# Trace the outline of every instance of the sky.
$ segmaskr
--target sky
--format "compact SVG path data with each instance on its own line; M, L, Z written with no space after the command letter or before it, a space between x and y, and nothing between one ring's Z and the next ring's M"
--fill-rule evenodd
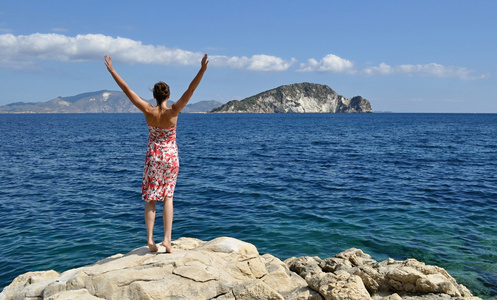
M308 82L328 85L339 94L349 98L359 95L370 101L374 111L445 113L497 113L497 0L465 1L455 0L405 1L391 0L371 1L290 1L232 1L161 1L157 0L77 1L2 0L0 7L0 105L16 102L43 102L55 98L102 90L120 90L104 66L104 54L111 56L115 68L133 90L144 99L153 99L150 89L157 81L164 81L171 86L171 100L179 98L198 71L203 53L209 54L208 70L190 102L216 100L224 103L231 100L239 100L276 87L293 83Z

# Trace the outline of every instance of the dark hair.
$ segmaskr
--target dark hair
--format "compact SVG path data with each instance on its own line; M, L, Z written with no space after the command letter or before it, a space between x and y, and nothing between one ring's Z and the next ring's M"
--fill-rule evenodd
M157 100L157 105L160 109L162 103L170 96L170 91L169 86L165 83L161 81L155 84L153 90L153 97Z

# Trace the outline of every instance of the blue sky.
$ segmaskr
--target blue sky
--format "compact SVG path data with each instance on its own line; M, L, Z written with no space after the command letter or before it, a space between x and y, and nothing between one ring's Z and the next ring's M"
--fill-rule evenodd
M179 98L198 70L203 52L210 56L209 69L191 101L216 100L223 102L238 100L281 85L302 82L325 84L347 98L360 95L370 100L375 111L497 113L497 17L497 1L267 1L41 1L3 0L0 9L0 105L19 101L28 102L47 101L56 97L106 89L119 90L104 66L104 54L112 55L115 68L134 90L145 99L153 98L149 90L156 81L166 81L171 87L172 99Z

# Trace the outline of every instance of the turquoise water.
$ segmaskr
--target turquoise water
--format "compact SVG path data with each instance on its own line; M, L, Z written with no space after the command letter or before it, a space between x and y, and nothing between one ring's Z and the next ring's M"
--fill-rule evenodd
M271 253L282 259L303 255L329 257L351 247L360 248L377 260L413 258L443 267L474 293L485 299L497 296L497 130L497 115L475 114L182 114L179 119L177 136L180 155L180 171L175 197L174 239L185 236L208 240L220 236L231 236L255 244L261 253ZM0 289L17 276L28 271L53 269L61 271L90 263L116 253L124 253L146 244L140 190L147 133L144 117L139 114L35 114L31 115L0 115L0 179ZM155 239L160 242L162 223L158 215Z

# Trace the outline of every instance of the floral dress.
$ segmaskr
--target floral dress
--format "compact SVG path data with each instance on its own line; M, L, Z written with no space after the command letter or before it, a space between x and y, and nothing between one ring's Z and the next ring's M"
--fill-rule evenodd
M149 135L143 175L142 190L142 199L147 202L152 201L164 201L164 197L173 197L175 187L179 168L179 164L178 151L176 143L176 125L168 128L163 128L148 126L149 130Z

